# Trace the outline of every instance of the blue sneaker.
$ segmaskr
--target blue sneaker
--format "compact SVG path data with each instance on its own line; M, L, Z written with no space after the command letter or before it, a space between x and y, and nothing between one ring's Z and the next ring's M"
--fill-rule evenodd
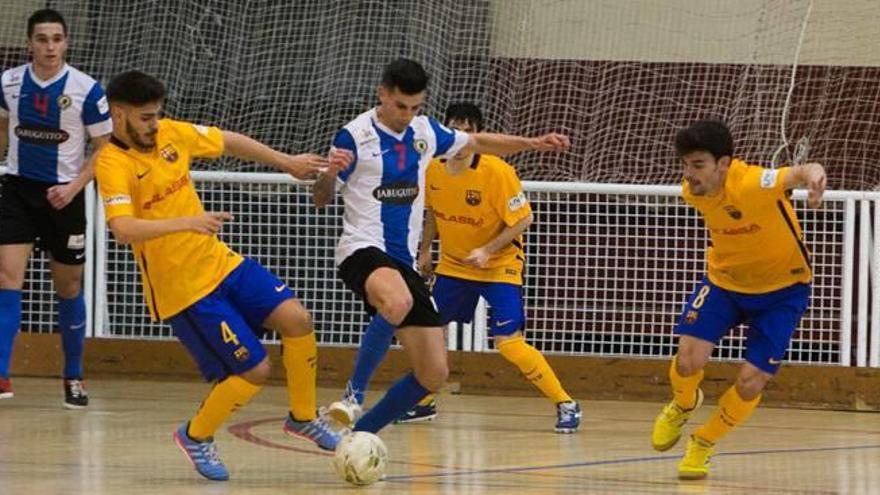
M579 404L574 401L567 401L557 404L557 422L555 426L555 431L558 433L574 433L578 431L581 417L581 410Z
M310 440L323 450L334 451L341 437L340 435L331 429L326 420L319 416L319 417L311 421L296 421L289 413L282 430L290 436Z
M226 467L219 458L215 442L212 440L200 442L190 438L187 431L189 423L185 422L174 432L173 436L176 444L187 456L191 463L198 473L208 479L218 481L225 481L229 479L229 473Z
M431 421L437 417L436 401L433 400L426 405L422 405L418 404L414 406L394 421L395 424L418 423L418 422Z

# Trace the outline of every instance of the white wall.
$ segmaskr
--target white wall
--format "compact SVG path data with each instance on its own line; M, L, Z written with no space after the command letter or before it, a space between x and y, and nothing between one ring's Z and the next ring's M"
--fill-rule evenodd
M669 62L747 63L788 64L792 62L803 22L812 3L801 55L802 64L865 65L880 66L880 0L720 0L495 0L493 4L494 20L494 50L498 56L561 59L618 60Z

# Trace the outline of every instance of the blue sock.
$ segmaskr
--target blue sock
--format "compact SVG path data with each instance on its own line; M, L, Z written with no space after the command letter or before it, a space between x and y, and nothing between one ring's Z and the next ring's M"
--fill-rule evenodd
M79 295L70 299L58 298L59 316L59 324L61 331L62 345L65 358L64 379L82 379L82 361L86 322L86 311L83 293L81 290Z
M380 364L387 352L391 344L395 328L377 313L368 325L362 337L351 379L348 383L346 395L353 394L359 404L364 404L364 395L368 387L371 377Z
M364 431L375 433L399 417L426 396L430 391L422 386L416 379L413 373L409 373L390 388L379 402L366 412L355 425L354 431Z
M16 334L18 333L21 321L21 308L22 292L18 290L0 289L0 377L8 378L14 341Z

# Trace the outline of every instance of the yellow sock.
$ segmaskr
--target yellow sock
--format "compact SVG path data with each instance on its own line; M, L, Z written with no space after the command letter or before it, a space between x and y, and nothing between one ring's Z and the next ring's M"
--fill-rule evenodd
M697 390L704 377L704 371L702 370L692 376L684 377L679 374L677 370L677 354L672 360L669 372L675 402L684 409L692 409L696 404L696 396Z
M435 394L431 393L433 394L429 394L422 399L418 404L420 406L426 406L430 404L431 402L435 400Z
M249 382L239 376L230 376L214 386L196 414L191 420L188 429L188 434L192 439L202 440L212 437L222 424L240 407L244 406L259 392L262 387Z
M539 351L527 343L521 335L501 342L497 347L503 357L517 366L527 379L543 392L545 396L556 404L572 400L563 388L553 370Z
M286 372L289 407L294 419L298 421L310 421L316 419L316 379L317 347L314 332L310 332L308 335L297 337L282 337L282 357Z
M718 407L706 423L696 431L695 435L709 442L714 443L728 433L736 426L746 421L754 411L761 399L761 395L750 401L743 400L737 392L735 386L731 386L719 400Z

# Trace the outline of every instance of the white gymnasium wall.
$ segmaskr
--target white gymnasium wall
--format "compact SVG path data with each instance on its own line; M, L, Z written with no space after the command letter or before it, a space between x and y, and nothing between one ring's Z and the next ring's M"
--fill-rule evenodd
M787 64L792 62L792 46L796 45L802 23L811 4L801 57L801 64L880 66L880 22L876 22L880 2L874 0L656 0L500 0L493 2L495 54L503 57L526 58L672 62Z

